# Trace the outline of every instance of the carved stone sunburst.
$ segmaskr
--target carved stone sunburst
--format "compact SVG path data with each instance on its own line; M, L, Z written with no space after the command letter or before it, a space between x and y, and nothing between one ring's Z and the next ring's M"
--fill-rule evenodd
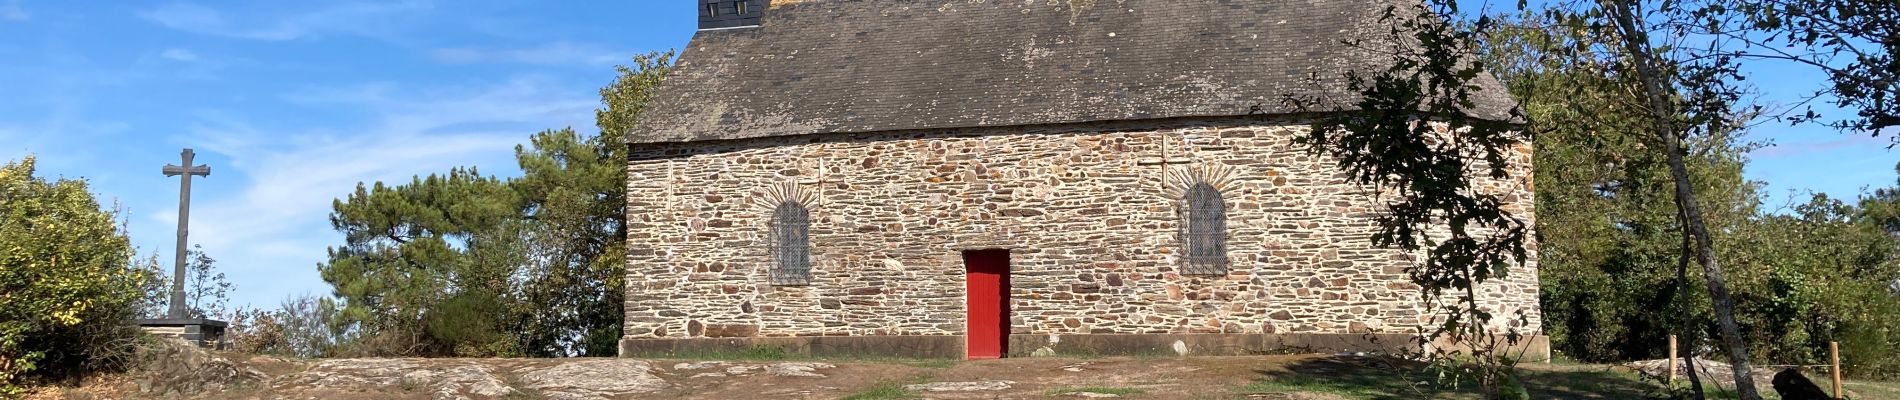
M1222 164L1197 164L1168 169L1163 179L1164 194L1172 198L1179 198L1184 196L1188 189L1199 183L1206 183L1212 186L1216 191L1225 192L1234 183L1237 172L1233 167Z
M767 186L761 195L754 197L754 204L769 212L776 209L780 205L787 201L794 201L810 210L818 207L821 197L815 192L804 189L797 182L782 182L774 185Z

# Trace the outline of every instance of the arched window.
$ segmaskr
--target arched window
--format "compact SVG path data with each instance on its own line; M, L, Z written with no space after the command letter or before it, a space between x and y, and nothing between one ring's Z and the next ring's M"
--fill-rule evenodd
M809 244L809 213L807 208L798 202L789 200L781 203L775 208L771 235L774 262L769 277L772 285L804 285L810 282Z
M1188 188L1184 196L1186 211L1186 227L1183 234L1183 241L1186 248L1183 271L1187 275L1227 275L1227 262L1225 240L1225 205L1220 192L1209 183L1199 182Z

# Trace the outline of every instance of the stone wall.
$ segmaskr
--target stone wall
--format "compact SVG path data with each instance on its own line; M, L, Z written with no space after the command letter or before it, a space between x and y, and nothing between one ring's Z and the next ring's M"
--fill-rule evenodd
M633 146L629 170L629 231L625 338L960 335L964 333L964 249L1011 249L1010 326L1014 334L1167 334L1410 333L1424 317L1417 290L1402 273L1412 258L1400 251L1374 248L1369 241L1378 204L1370 190L1345 183L1330 159L1308 154L1291 141L1306 129L1303 121L1234 118L812 136ZM1230 272L1224 276L1180 275L1181 199L1171 187L1195 176L1216 176L1226 204ZM768 284L770 212L777 198L811 197L811 283L807 286L775 286ZM1529 322L1520 332L1540 332L1535 264L1487 290L1486 303L1508 312L1525 311ZM1513 181L1491 183L1526 218L1532 217L1528 143L1516 153Z

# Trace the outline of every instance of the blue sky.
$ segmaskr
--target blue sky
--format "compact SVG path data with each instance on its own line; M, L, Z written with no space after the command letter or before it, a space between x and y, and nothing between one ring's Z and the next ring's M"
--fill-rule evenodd
M0 0L0 159L37 155L42 176L86 177L103 200L123 204L130 232L143 254L157 253L169 268L176 217L178 181L161 175L160 166L179 163L179 149L191 146L214 173L194 182L191 240L204 247L238 288L233 302L272 306L289 294L329 292L314 269L328 247L342 243L326 219L332 201L363 181L394 181L464 165L479 166L484 173L516 175L512 147L539 130L571 126L591 134L598 89L614 77L613 67L642 52L682 47L695 29L694 8L685 1L566 2L555 8L540 2L418 1L75 2L32 0Z
M332 200L364 181L407 181L409 177L472 164L488 174L515 175L512 148L538 130L571 126L591 134L597 89L615 76L611 67L638 53L682 47L696 27L690 1L567 2L425 1L70 2L41 0L0 0L0 159L38 155L41 175L87 178L104 200L122 203L132 236L143 254L156 253L170 265L178 182L159 173L160 166L178 162L178 149L192 146L214 174L195 182L192 241L203 245L237 286L235 302L269 307L288 295L329 292L313 268L341 238L326 221ZM1846 135L1824 129L1770 124L1757 129L1755 139L1772 139L1780 145L1754 153L1748 177L1767 181L1777 205L1789 190L1816 190L1850 198L1864 187L1891 185L1899 155L1884 148L1886 140ZM1771 91L1806 90L1819 78L1769 69Z

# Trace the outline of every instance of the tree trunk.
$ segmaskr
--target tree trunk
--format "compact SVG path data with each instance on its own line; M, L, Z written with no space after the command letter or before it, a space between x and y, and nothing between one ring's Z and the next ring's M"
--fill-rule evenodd
M1736 380L1737 390L1743 400L1760 400L1752 379L1746 346L1733 315L1733 304L1725 284L1723 271L1714 259L1713 247L1689 183L1681 152L1672 133L1669 142L1665 144L1668 150L1672 173L1675 177L1677 195L1683 199L1683 210L1686 218L1685 234L1693 235L1696 243L1695 255L1698 263L1704 268L1705 278L1724 343L1730 355L1731 365Z
M1678 299L1677 304L1681 307L1679 316L1681 320L1679 326L1681 337L1687 340L1689 345L1684 347L1691 350L1683 353L1669 354L1671 358L1682 357L1695 400L1706 400L1706 396L1695 360L1694 349L1699 341L1699 336L1696 332L1692 310L1689 306L1687 272L1692 243L1688 235L1683 235L1677 261L1677 275L1675 285L1675 295ZM1679 226L1687 226L1686 218L1682 212L1683 208L1679 198L1677 202L1678 210L1677 215ZM1667 373L1673 374L1674 370Z
M1742 400L1761 400L1752 378L1746 347L1733 316L1733 304L1725 284L1724 275L1714 257L1714 250L1690 182L1685 163L1679 135L1681 131L1675 124L1676 110L1671 98L1674 92L1662 82L1645 31L1640 30L1635 22L1637 10L1633 0L1607 0L1600 3L1606 6L1604 11L1615 20L1622 45L1629 55L1642 84L1657 131L1663 142L1674 183L1677 200L1684 224L1682 233L1692 238L1695 245L1694 257L1706 275L1706 283L1722 335L1722 339L1729 353L1737 391Z

